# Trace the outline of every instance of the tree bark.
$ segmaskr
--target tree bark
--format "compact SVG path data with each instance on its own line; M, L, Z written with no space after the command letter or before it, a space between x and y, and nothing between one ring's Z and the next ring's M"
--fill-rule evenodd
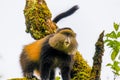
M90 80L100 80L101 69L102 63L102 58L104 51L104 43L103 39L104 35L104 30L100 35L98 39L98 40L95 45L96 49L93 59L93 64L91 72L91 76L90 74L91 77Z

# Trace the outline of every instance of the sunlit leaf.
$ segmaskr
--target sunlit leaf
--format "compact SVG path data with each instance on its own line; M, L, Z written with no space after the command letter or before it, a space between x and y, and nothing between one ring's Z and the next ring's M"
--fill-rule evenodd
M109 39L107 39L103 42L107 43L108 41L108 43L113 41Z
M106 37L111 38L115 38L116 40L117 36L116 34L113 30L111 33L106 34Z
M117 38L119 38L120 36L120 32L117 33Z
M119 67L120 62L116 61L114 61L113 66L114 66L114 70L117 72L119 72L120 70L120 65Z
M111 59L113 62L118 54L118 51L113 50L112 54L111 55Z
M119 25L116 23L114 23L114 28L117 32L119 28Z
M109 63L105 66L113 66L111 65L113 64Z

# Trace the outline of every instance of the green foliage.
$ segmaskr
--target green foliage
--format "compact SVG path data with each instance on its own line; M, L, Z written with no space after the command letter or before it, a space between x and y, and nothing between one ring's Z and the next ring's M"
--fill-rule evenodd
M113 27L114 25L114 30L111 32L106 34L106 38L105 42L108 47L111 48L111 57L112 63L108 63L107 66L110 66L113 71L114 74L118 76L120 75L120 60L119 62L120 59L117 57L120 55L119 51L120 53L120 40L119 42L120 38L120 33L119 29L120 25L116 23L114 23Z

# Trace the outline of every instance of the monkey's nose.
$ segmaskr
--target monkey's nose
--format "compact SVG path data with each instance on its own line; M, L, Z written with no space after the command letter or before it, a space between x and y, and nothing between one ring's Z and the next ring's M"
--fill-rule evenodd
M66 39L64 43L64 44L67 48L70 44L70 40L68 39Z
M69 41L65 41L65 44L68 45L69 43Z

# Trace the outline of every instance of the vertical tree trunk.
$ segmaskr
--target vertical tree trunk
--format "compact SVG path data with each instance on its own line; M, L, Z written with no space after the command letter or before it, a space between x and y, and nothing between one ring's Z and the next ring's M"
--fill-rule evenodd
M101 68L102 62L102 58L104 51L104 43L103 39L104 35L104 30L100 35L98 40L95 45L96 49L96 51L93 58L93 64L91 73L91 77L90 80L100 80Z

